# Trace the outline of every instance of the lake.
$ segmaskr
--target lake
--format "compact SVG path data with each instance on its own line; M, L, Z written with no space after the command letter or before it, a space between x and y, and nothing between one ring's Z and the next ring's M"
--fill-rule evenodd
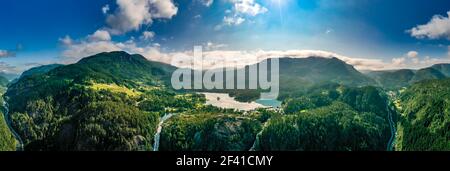
M244 102L240 102L235 100L234 97L230 97L229 94L223 93L200 93L205 95L207 101L206 102L207 105L211 105L216 107L223 108L242 110L246 111L255 109L260 108L275 107L273 108L281 107L281 102L277 100L265 99L256 100L256 101L248 103Z
M264 106L276 108L281 108L281 106L282 102L275 99L258 99L260 100L256 100L255 102Z

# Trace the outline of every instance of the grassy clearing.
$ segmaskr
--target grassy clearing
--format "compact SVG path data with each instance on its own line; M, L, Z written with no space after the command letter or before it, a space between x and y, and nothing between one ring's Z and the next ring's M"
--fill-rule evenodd
M116 93L124 93L128 95L129 96L135 97L141 95L142 93L133 89L130 89L126 87L121 86L114 84L110 84L96 83L92 83L92 86L89 87L95 90L105 90L110 91Z

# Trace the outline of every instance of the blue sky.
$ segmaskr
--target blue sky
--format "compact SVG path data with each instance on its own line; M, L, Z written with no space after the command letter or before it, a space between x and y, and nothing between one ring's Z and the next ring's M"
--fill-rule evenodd
M166 61L160 58L170 57L173 53L190 51L194 45L203 45L205 50L215 51L209 55L223 52L238 51L249 53L256 51L270 51L283 52L295 50L318 50L342 55L346 62L356 65L367 62L356 68L364 69L416 68L449 60L450 19L447 13L450 9L450 1L446 0L425 1L421 0L343 0L339 1L331 0L160 0L156 2L152 0L29 0L1 0L0 5L0 70L11 72L19 72L35 65L54 63L70 63L98 51L125 50L131 53L140 53L150 59ZM407 31L416 28L414 32Z

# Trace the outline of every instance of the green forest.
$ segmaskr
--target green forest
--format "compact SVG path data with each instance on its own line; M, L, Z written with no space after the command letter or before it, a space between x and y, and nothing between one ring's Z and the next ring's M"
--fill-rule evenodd
M433 151L450 150L450 79L443 80L430 80L418 83L412 86L399 96L400 109L402 116L399 125L399 134L397 147L399 150L416 151L431 150Z
M336 150L343 151L378 150L386 150L387 142L390 135L389 130L389 126L387 121L386 100L377 89L373 87L349 88L334 84L329 86L323 86L319 89L314 88L307 94L297 98L291 98L286 100L283 106L285 115L271 118L267 126L263 131L260 138L259 149L267 151L273 150L280 151L290 150L301 151L332 151Z
M12 151L16 150L16 141L7 125L5 118L5 110L3 106L0 111L0 151ZM2 94L6 91L6 87L8 83L8 80L5 78L0 76L0 95L4 95ZM2 104L4 103L3 98L0 98L0 104ZM3 79L3 84L2 82Z

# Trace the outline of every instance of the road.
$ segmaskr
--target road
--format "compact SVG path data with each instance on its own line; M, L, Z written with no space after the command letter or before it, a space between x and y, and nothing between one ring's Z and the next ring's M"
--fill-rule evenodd
M14 129L11 124L11 121L9 117L9 107L6 101L6 99L4 99L3 102L3 106L5 110L4 115L5 122L15 138L17 140L18 144L16 146L16 150L19 151L23 151L24 149L24 145L23 141L20 136Z

